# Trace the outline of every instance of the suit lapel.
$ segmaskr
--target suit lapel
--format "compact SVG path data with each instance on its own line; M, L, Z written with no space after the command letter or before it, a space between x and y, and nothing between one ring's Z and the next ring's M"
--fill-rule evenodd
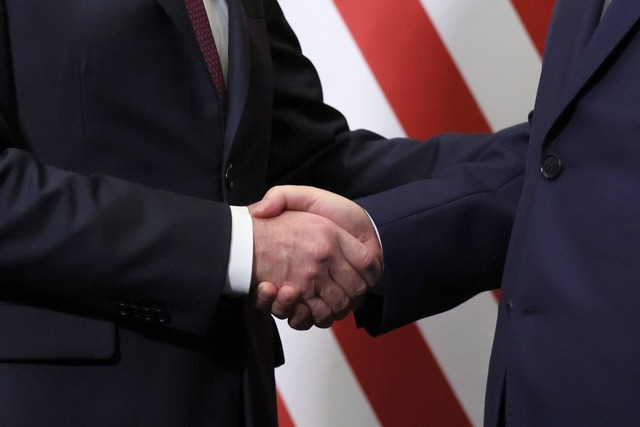
M640 3L635 0L614 0L607 13L594 31L594 16L599 19L602 2L597 0L560 0L557 5L552 23L557 21L560 25L552 25L548 39L549 48L545 54L543 68L535 111L535 128L533 138L544 137L583 88L633 27L640 17Z
M581 89L603 64L615 49L623 40L640 18L640 3L636 0L614 0L599 25L585 49L584 54L581 56L573 74L572 84L569 86L568 97L575 96L580 89Z
M248 23L241 1L237 0L228 0L229 12L229 69L227 81L227 107L226 130L224 141L224 161L228 156L242 117L247 97L250 75L250 68L251 60Z
M172 20L188 40L191 49L193 49L197 52L199 57L202 57L198 43L196 38L183 2L183 0L156 0L157 2Z

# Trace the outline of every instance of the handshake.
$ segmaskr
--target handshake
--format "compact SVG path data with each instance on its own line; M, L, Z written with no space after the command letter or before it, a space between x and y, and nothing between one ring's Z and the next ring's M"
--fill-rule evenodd
M334 321L344 318L350 311L358 308L364 300L366 293L380 280L382 269L382 252L376 230L366 212L353 202L335 194L312 187L282 186L271 189L261 201L248 208L253 220L254 240L254 255L251 292L258 310L268 310L279 319L287 319L291 328L303 330L315 325L322 328L329 327Z

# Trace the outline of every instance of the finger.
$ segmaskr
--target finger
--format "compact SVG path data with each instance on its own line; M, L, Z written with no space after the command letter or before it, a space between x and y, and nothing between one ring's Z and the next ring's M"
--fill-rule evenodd
M348 286L343 288L352 299L362 296L367 290L372 288L379 282L382 272L382 265L381 258L366 245L362 243L344 230L340 230L338 234L338 243L343 256L349 265L366 284L364 289L361 288L361 283L355 282L356 287ZM335 280L341 284L342 282Z
M342 319L351 311L353 304L351 297L348 295L340 284L336 283L334 276L338 276L340 280L350 274L347 272L338 273L329 271L329 278L330 282L321 287L318 291L318 295L331 309L333 314L332 317L336 320ZM358 280L357 273L349 267L354 280Z
M270 189L263 199L274 199L281 205L281 209L300 211L305 211L315 213L316 209L310 209L315 205L320 203L329 195L334 194L317 188L308 186L302 186L286 185L284 186L277 186ZM270 203L276 203L275 201Z
M315 267L308 272L306 282L313 285L306 288L312 292L305 292L304 297L308 300L312 297L316 296L327 306L331 309L333 321L344 318L353 308L355 303L362 299L368 288L368 284L359 272L355 270L343 252L348 252L350 257L355 257L355 253L367 252L366 246L329 220L324 220L325 229L322 234L331 237L322 244L318 244L314 251L316 256L314 262ZM330 324L325 321L326 313L318 314L312 305L311 307L317 325L323 325Z
M278 289L272 283L266 282L261 282L256 288L252 294L254 301L254 305L258 310L263 311L270 311L273 303L276 299L278 293Z
M295 308L300 298L300 294L298 290L290 286L283 286L279 290L271 309L272 314L278 318L282 319L286 319L292 316Z
M314 326L314 320L311 311L307 305L300 303L299 302L296 306L292 315L288 320L288 324L294 329L299 330L307 330Z
M336 236L337 244L337 251L328 268L331 279L342 291L342 295L336 290L328 286L320 291L321 297L334 309L337 318L342 318L347 314L345 310L350 310L363 299L368 289L376 284L378 277L374 271L369 269L374 261L365 245L343 230L339 228Z
M320 328L328 328L334 322L333 312L329 305L324 301L318 297L313 297L306 301L306 304L311 311L313 320L315 325Z

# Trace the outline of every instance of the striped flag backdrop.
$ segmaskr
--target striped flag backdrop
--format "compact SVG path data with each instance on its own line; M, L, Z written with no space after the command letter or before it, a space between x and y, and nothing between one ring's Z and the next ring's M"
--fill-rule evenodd
M437 133L451 131L473 132L496 130L524 120L533 105L546 29L554 0L279 0L305 51L314 62L322 79L326 100L345 114L352 128L367 128L389 137L406 135L422 139ZM450 312L421 321L375 339L356 329L352 315L328 330L291 331L285 322L278 322L284 345L287 363L276 371L281 426L315 427L364 426L482 426L484 393L491 344L497 311L496 295L486 292Z

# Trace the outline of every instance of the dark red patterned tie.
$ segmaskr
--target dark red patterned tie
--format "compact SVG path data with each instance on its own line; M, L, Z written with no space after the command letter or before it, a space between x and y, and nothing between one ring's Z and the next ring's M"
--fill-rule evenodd
M203 0L184 0L185 5L194 30L195 34L209 71L224 109L225 106L226 89L222 67L211 29L209 20L204 5Z

